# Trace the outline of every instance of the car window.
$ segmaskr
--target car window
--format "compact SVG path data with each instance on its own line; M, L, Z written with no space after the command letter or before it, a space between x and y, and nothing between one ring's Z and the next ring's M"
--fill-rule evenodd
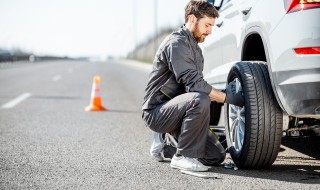
M230 4L230 2L233 2L237 0L224 0L222 3L221 7L219 11L222 11L228 8Z
M222 7L229 2L233 0L224 0L221 7Z

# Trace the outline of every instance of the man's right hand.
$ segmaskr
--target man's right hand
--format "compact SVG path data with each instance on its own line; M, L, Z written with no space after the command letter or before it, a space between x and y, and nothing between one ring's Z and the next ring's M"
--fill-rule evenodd
M225 102L226 103L231 104L241 107L245 106L244 105L244 98L241 91L236 92L236 83L237 82L233 81L229 83L229 84L225 90L226 95Z

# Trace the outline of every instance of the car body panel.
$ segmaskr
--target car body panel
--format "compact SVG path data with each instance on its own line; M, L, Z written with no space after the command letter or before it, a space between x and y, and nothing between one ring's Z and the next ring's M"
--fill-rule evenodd
M219 24L223 23L220 27L216 26L213 29L213 34L204 44L204 50L205 64L204 71L205 79L216 88L221 89L225 88L226 79L231 67L237 62L242 61L244 44L249 35L258 34L261 38L266 56L266 60L274 93L280 106L286 114L302 117L312 117L317 118L320 113L320 55L298 55L294 52L294 48L307 47L320 47L320 9L318 8L291 13L287 13L284 6L284 1L272 0L265 1L261 0L228 0L223 3L219 12L220 16L215 23ZM251 9L245 14L241 11Z

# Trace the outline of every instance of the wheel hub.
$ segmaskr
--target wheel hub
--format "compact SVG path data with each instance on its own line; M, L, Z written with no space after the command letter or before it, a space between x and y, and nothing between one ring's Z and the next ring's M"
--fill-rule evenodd
M240 152L242 150L245 132L245 111L244 107L240 107L233 105L229 104L228 107L229 105L228 113L229 111L229 133L231 144L237 152ZM242 91L242 87L240 82L238 78L235 79L236 83L236 92Z

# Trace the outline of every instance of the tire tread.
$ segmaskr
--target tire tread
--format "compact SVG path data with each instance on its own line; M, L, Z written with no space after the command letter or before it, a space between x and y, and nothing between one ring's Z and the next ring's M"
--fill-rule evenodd
M273 93L268 71L267 66L265 62L253 62L249 61L247 62L239 62L233 67L228 77L228 83L233 79L235 74L241 77L243 90L245 97L245 113L246 111L245 120L245 136L242 150L240 154L236 155L234 151L229 150L233 159L238 166L242 168L263 168L271 166L276 159L280 148L282 133L282 112Z

